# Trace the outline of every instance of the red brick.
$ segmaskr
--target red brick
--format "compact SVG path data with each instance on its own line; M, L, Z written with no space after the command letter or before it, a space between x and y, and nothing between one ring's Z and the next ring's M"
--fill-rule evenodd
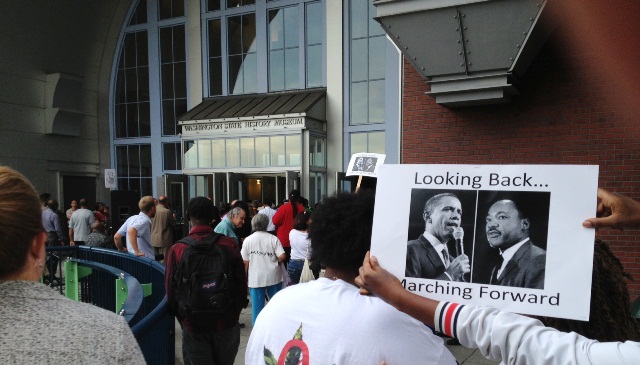
M450 109L436 104L434 99L424 94L431 88L407 61L404 65L403 94L402 163L531 164L587 164L600 166L599 185L640 200L640 123L624 119L620 110L621 106L602 97L608 92L599 76L583 73L578 64L586 59L585 55L561 55L549 46L544 48L521 79L518 87L522 94L514 97L511 103L503 105L470 107ZM599 230L597 236L608 242L627 270L637 281L629 286L631 298L640 296L640 234L611 230Z

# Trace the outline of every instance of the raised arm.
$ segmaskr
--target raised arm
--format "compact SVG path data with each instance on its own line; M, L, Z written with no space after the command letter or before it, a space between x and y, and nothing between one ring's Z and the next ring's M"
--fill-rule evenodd
M607 227L619 229L636 229L640 228L640 203L630 198L599 188L597 194L599 201L597 209L597 217L587 219L581 224L587 228L603 228Z
M488 307L476 307L436 301L416 295L405 290L397 278L380 267L376 259L367 253L356 282L361 288L361 294L374 294L401 311L450 336L458 338L462 345L472 348L478 348L487 359L502 361L507 364L538 364L551 365L572 363L581 364L637 364L640 357L640 343L631 341L602 343L588 339L575 333L566 333L545 326L538 320Z
M367 253L362 266L359 271L359 275L356 279L356 284L361 287L361 294L371 294L375 295L394 307L428 325L433 326L436 307L440 302L422 297L405 290L399 280L393 275L380 266L376 257L372 257Z

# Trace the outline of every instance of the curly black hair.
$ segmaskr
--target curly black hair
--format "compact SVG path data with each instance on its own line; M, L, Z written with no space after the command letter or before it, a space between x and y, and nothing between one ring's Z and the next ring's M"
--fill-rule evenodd
M325 199L313 213L313 221L309 226L308 232L312 247L312 255L311 260L318 263L323 267L349 271L357 274L366 253L370 248L375 196L371 191L363 191L357 194L341 193Z
M565 332L572 331L591 339L595 339L602 342L631 340L636 341L640 340L640 323L632 316L631 311L630 299L627 286L627 281L633 281L631 275L624 271L624 267L604 241L596 239L594 245L593 274L592 279L590 317L589 321L581 321L547 317L538 318L546 325Z

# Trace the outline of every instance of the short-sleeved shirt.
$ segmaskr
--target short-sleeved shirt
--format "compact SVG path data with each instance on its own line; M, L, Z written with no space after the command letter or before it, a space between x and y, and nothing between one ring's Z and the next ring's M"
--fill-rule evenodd
M423 364L456 365L455 359L445 346L442 339L434 335L427 326L390 306L377 297L360 295L358 287L338 279L321 278L311 282L291 286L280 291L273 297L260 313L251 332L245 353L245 364L269 363L267 359L275 364L282 353L294 354L294 360L305 359L310 364L380 364L383 360L390 364ZM294 347L303 350L296 353Z
M76 241L84 241L91 231L91 227L95 221L95 218L93 212L89 210L84 208L80 208L73 213L69 222L69 226L73 231L74 235L73 240Z
M129 228L135 228L137 232L137 240L138 250L144 253L144 256L151 259L155 259L155 255L153 247L151 245L151 220L145 213L141 212L139 214L128 218L118 231L118 233L126 238L127 251L135 255L135 252L130 242L127 232Z
M258 231L249 236L244 240L241 252L243 260L249 262L248 277L248 286L251 288L265 287L280 283L283 279L281 270L278 266L278 257L285 252L278 238L270 233L262 231Z
M302 260L311 258L311 243L307 232L303 232L295 229L292 229L289 234L290 243L291 247L291 260Z
M258 214L263 214L268 216L269 218L269 223L267 227L267 231L270 232L274 232L276 231L276 227L273 223L273 216L274 216L276 212L277 211L268 206L267 206L262 209L258 211Z

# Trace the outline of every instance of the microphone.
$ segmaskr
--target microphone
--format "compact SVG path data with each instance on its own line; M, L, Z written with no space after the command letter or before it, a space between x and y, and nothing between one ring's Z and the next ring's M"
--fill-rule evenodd
M463 250L462 241L464 236L464 232L462 227L455 227L453 231L453 236L456 242L455 248L456 252L456 257L461 255L462 253L463 255Z

